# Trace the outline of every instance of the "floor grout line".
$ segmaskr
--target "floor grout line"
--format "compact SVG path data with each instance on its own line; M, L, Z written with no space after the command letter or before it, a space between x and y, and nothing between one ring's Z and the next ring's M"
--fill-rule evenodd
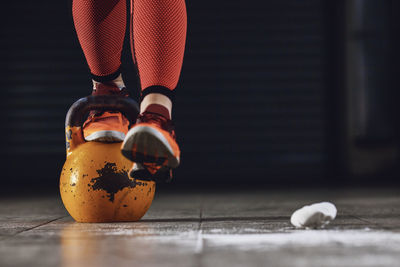
M27 228L17 232L11 235L5 236L4 238L0 238L0 240L4 240L12 238L24 232L26 232L40 227L53 222L61 219L67 217L67 215L65 215L56 218L39 224L32 227Z
M200 207L199 217L199 221L198 232L196 245L195 252L197 254L201 253L203 250L203 244L202 229L202 225L203 221L202 216L203 210L202 203Z
M349 216L359 220L363 222L367 222L366 223L374 225L383 229L384 230L392 230L391 228L384 225L383 224L374 222L363 218L355 215L347 215Z
M250 217L243 216L231 217L233 216L229 216L225 217L210 217L206 218L202 217L200 222L204 222L235 221L259 221L257 220L266 221L277 221L284 220L286 221L290 219L290 216L248 216ZM199 221L198 217L194 218L181 218L175 219L177 218L155 219L144 219L140 221L142 222L175 222L197 222Z
M203 199L201 199L199 213L199 217L198 232L196 242L195 251L194 251L196 256L197 255L196 259L197 267L201 267L202 265L202 255L204 247L204 242L202 234L203 215Z
M15 234L14 235L14 236L19 234L25 232L32 230L45 225L50 223L61 219L67 217L67 215L63 215L65 216L58 217L54 219L48 221L40 224L33 227L28 228L18 232Z
M368 220L355 215L351 215L349 214L348 216L352 217L361 221L371 224L375 224L375 225L377 224Z
M355 215L349 215L364 222L374 225L383 229L384 230L390 230L388 231L392 230L391 228L384 225L385 224L378 223L371 221L368 220L357 216Z
M351 217L366 223L375 225L379 226L380 225L376 223L363 218L358 216L346 213L344 213L346 216Z

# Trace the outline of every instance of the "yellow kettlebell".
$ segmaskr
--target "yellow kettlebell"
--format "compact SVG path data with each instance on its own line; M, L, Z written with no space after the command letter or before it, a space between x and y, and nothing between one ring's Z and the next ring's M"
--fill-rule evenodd
M105 222L128 221L137 221L147 212L153 200L155 192L155 182L140 180L128 177L129 170L133 163L124 157L120 151L121 143L86 142L83 136L82 124L86 114L91 110L112 110L122 112L131 122L136 119L138 112L138 106L136 102L129 98L118 96L89 96L78 100L72 105L67 114L65 125L67 153L66 161L61 172L60 183L60 189L61 197L65 207L71 216L78 222Z

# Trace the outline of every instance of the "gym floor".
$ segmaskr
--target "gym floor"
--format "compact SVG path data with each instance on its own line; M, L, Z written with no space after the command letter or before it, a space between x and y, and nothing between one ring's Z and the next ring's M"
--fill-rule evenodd
M387 189L295 190L290 191L284 190L236 191L210 193L196 192L158 192L151 208L141 221L130 223L83 224L74 222L64 209L59 196L23 197L1 197L0 202L0 266L112 266L194 266L198 267L203 266L308 266L400 266L400 189ZM338 211L338 216L330 225L320 230L298 229L292 227L289 220L293 211L308 203L330 201L336 204Z

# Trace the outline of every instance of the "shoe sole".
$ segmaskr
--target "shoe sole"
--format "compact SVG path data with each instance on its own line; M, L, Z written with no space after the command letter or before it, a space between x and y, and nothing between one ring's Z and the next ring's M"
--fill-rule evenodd
M129 131L122 146L121 151L124 156L132 161L139 163L154 163L172 168L176 168L179 164L179 158L175 157L171 146L165 137L158 131L148 126L136 126ZM135 148L135 151L132 150Z
M107 142L121 142L125 139L125 135L123 132L107 130L102 130L104 131L98 131L93 133L86 137L85 138L86 141Z

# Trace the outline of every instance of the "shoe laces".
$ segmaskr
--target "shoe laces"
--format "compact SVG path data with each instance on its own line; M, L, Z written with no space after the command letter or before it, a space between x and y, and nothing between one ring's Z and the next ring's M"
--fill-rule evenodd
M121 125L129 123L125 117L119 112L101 111L103 112L94 112L88 116L87 120L84 122L83 127L84 128L90 123L99 121L106 118L118 118L118 120Z
M104 118L103 114L106 112L110 114L115 114L114 116L112 115L107 116L110 117L118 117L119 122L122 124L124 123L124 120L128 120L118 111L96 110L91 110L83 126L84 128L88 123L99 121L99 120ZM124 87L121 89L116 90L116 89L112 87L108 87L104 86L105 87L99 87L98 89L94 89L92 93L93 96L100 95L107 95L112 96L112 95L125 97L129 97L129 91Z
M142 123L140 122L154 124L161 128L161 129L165 130L170 133L173 138L176 139L174 125L172 121L173 120L168 119L161 115L156 113L144 111L146 112L144 112L138 116L136 123Z

